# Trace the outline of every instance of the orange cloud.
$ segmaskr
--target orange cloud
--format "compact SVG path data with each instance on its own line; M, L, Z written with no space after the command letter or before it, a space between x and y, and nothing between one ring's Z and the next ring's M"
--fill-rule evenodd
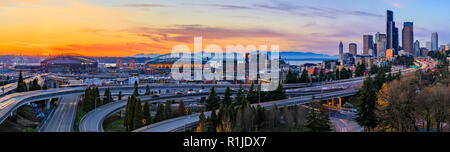
M395 7L399 7L402 6L398 3L393 3L393 6Z

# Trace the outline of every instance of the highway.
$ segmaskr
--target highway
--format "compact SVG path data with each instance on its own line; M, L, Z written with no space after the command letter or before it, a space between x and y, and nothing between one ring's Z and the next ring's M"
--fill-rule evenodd
M0 123L4 121L14 110L21 106L30 102L49 99L53 98L57 98L69 96L79 95L83 94L86 87L74 87L72 88L63 88L33 91L20 93L16 93L4 96L0 98ZM162 91L165 89L192 89L205 87L205 89L209 89L210 87L223 88L229 87L233 88L237 88L241 85L231 84L227 84L223 85L217 84L149 84L150 89L161 89ZM302 91L321 90L325 87L317 86L323 83L315 83L312 86L317 88L305 88L308 84L288 84L284 85L284 88L304 88ZM329 82L324 82L323 84L333 87L334 86L345 85L347 81L348 83L355 82L361 83L364 78L363 76L358 78ZM131 90L135 89L133 85L126 86L116 86L109 88L113 91L124 90ZM139 89L144 89L148 85L144 84L139 86ZM99 90L102 91L110 87L99 87ZM43 81L39 74L38 76L40 83ZM248 83L247 85L243 85L243 87L249 87ZM404 71L410 72L411 68ZM428 65L430 63L424 62Z
M15 83L10 83L5 85L4 88L5 88L4 93L4 94L8 94L14 91L17 87L17 82L13 82ZM27 85L30 81L32 81L37 78L38 80L38 82L41 86L43 82L42 76L44 75L38 75L40 74L33 76L29 76L29 78L25 78L24 81ZM3 91L0 91L0 94L3 95Z
M80 132L104 132L103 127L103 121L109 116L115 112L116 112L126 107L127 101L128 100L123 100L111 103L98 107L94 110L92 110L85 115L81 120L79 128ZM181 99L186 100L190 98L206 97L209 94L205 93L202 93L204 94L193 94L189 96L182 95L180 96L162 96L159 98L152 99L154 98L148 96L142 97L140 97L141 101L149 101L150 105L152 103L164 102L168 100L177 100Z
M187 128L195 127L198 123L200 114L196 113L191 115L179 117L152 124L138 129L133 132L172 132L183 131ZM266 102L260 104L263 108L270 109L275 103L278 107L282 107L285 105L289 106L310 103L312 100L312 96L316 96L316 100L318 95L310 95L306 96L297 97L283 100L276 101ZM324 93L322 99L328 99L338 97L342 97L354 95L358 92L358 87L353 89L348 89L346 90L327 93ZM212 113L209 111L204 113L205 117L207 117ZM257 106L258 104L254 104L251 106Z
M14 110L23 105L32 102L36 101L75 95L79 95L84 94L85 86L81 87L59 88L54 89L40 90L26 92L16 93L4 96L0 98L0 123L2 123ZM159 89L163 91L167 89L199 89L203 87L208 91L210 87L214 87L219 88L216 90L223 89L229 87L235 89L239 88L240 85L232 84L224 84L226 85L218 84L152 84L148 86L152 89ZM108 88L113 92L114 91L135 90L133 85L127 85L125 86L118 86L110 87L112 86L99 87L100 93ZM306 84L290 84L283 87L288 88L299 88L307 86ZM353 79L345 80L330 82L329 84L352 81L360 80L362 78L355 78ZM147 84L138 86L140 90L146 88ZM39 82L42 84L43 80L38 74ZM251 87L247 84L241 86L245 87ZM319 83L314 84L318 85Z
M123 100L105 105L98 107L95 111L91 111L84 116L81 122L79 127L81 132L104 132L102 125L104 120L109 116L115 112L119 111L121 109L125 108L126 104L126 100ZM171 95L162 96L163 99L159 98L153 99L147 96L139 97L142 101L151 101L148 103L166 102L164 101L170 100L181 99L185 100L190 97L193 98L206 97L209 93L201 93L199 94L190 94L187 96L169 96ZM316 91L316 87L311 87L311 89L307 89L310 91L294 90L297 92L290 92L286 94L295 95L300 94L305 95L320 94ZM361 80L350 83L351 82L345 82L346 86L345 88L348 88L348 86L358 87ZM224 93L225 91L224 89L216 90L219 95ZM337 91L335 90L327 89L326 92L333 91ZM336 87L332 89L337 89ZM320 96L316 97L319 98Z
M360 132L362 131L362 127L360 127L358 123L354 121L350 120L337 118L333 117L330 117L330 121L331 121L334 127L336 132Z
M79 96L75 95L71 96L63 97L60 100L58 105L51 115L44 124L40 130L40 132L71 132L73 131L73 127L76 116L78 101Z
M198 123L200 114L196 113L191 115L179 117L167 120L146 126L138 129L133 132L170 132L183 131L187 128L195 127ZM275 103L279 108L285 105L294 105L303 104L311 102L312 96L316 96L316 99L320 98L325 99L355 95L359 90L360 86L355 88L353 86L346 89L346 90L327 93L322 94L319 98L317 95L311 95L298 97L284 100L261 103L260 105L268 109ZM340 131L357 131L358 129L357 123L355 126L355 122L340 121L339 119L333 119L332 121L336 128ZM425 70L430 68L430 64L422 60L418 60L419 64L422 65L421 69ZM416 70L410 69L401 70L405 73L403 74L410 73ZM209 111L204 113L206 118L212 113ZM341 83L343 84L338 84L343 86L347 86L349 84ZM304 91L310 88L303 88L303 92ZM356 82L362 83L363 81L361 80ZM318 90L316 88L312 90ZM292 91L297 91L296 89ZM320 88L323 89L323 87Z

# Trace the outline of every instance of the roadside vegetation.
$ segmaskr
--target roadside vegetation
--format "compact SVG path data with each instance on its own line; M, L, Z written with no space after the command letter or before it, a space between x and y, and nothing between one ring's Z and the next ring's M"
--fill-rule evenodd
M428 132L432 131L434 132L449 131L448 127L450 118L450 95L448 62L446 58L450 51L438 52L429 53L429 56L439 61L439 64L434 71L418 71L414 74L400 77L400 75L393 77L385 76L378 74L373 78L367 78L364 83L358 95L357 104L358 112L356 120L360 125L365 127L365 131L382 132L414 132L423 131Z

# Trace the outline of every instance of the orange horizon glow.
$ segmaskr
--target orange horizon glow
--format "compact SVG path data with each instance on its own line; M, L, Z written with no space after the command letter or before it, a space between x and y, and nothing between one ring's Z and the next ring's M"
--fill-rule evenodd
M242 1L231 1L209 0L186 3L178 1L140 2L129 0L113 1L107 0L1 0L0 5L0 55L23 55L52 56L64 54L77 54L85 56L108 57L132 56L136 54L163 54L170 53L173 47L180 44L187 45L192 51L194 37L203 37L203 48L210 44L218 45L224 49L229 45L279 45L280 51L291 51L310 52L333 55L338 53L337 49L340 40L347 44L351 42L358 43L358 50L362 50L362 35L385 31L384 8L404 9L407 5L380 3L369 3L380 7L375 10L371 7L365 8L367 1L349 1L343 5L357 5L356 10L349 11L341 8L333 8L336 1L329 0L325 3L313 1L306 4L298 1L270 1L264 2L256 0ZM305 10L301 9L305 4L315 6ZM320 9L313 9L322 4L330 4Z

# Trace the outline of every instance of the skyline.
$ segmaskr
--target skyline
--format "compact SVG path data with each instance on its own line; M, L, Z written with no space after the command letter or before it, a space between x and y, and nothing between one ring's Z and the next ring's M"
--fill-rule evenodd
M138 0L132 1L83 0L79 1L71 0L63 2L52 0L11 0L0 2L0 17L4 19L0 26L0 55L12 54L33 55L52 55L66 53L75 53L90 56L128 56L140 53L155 53L159 54L171 52L172 47L178 44L188 45L192 50L194 36L203 36L203 46L210 44L217 44L223 47L229 44L265 44L279 44L281 51L311 52L332 55L338 55L338 45L341 40L344 44L344 52L348 52L348 43L358 43L358 55L363 49L363 34L375 35L376 31L385 34L385 10L392 10L394 14L394 19L399 30L403 29L403 22L414 22L414 40L419 40L421 46L426 46L426 41L430 41L431 33L438 32L440 45L450 43L450 33L444 30L450 21L445 21L450 15L445 8L450 2L446 1L403 0L351 1L340 1L324 0L327 2L307 1L296 2L292 1L267 1L261 2L253 0L244 2L234 1L229 1L225 4L220 1L197 1L193 3L170 1L158 2ZM438 14L434 14L435 10L443 10ZM356 8L346 10L342 8ZM399 42L403 39L400 35Z

